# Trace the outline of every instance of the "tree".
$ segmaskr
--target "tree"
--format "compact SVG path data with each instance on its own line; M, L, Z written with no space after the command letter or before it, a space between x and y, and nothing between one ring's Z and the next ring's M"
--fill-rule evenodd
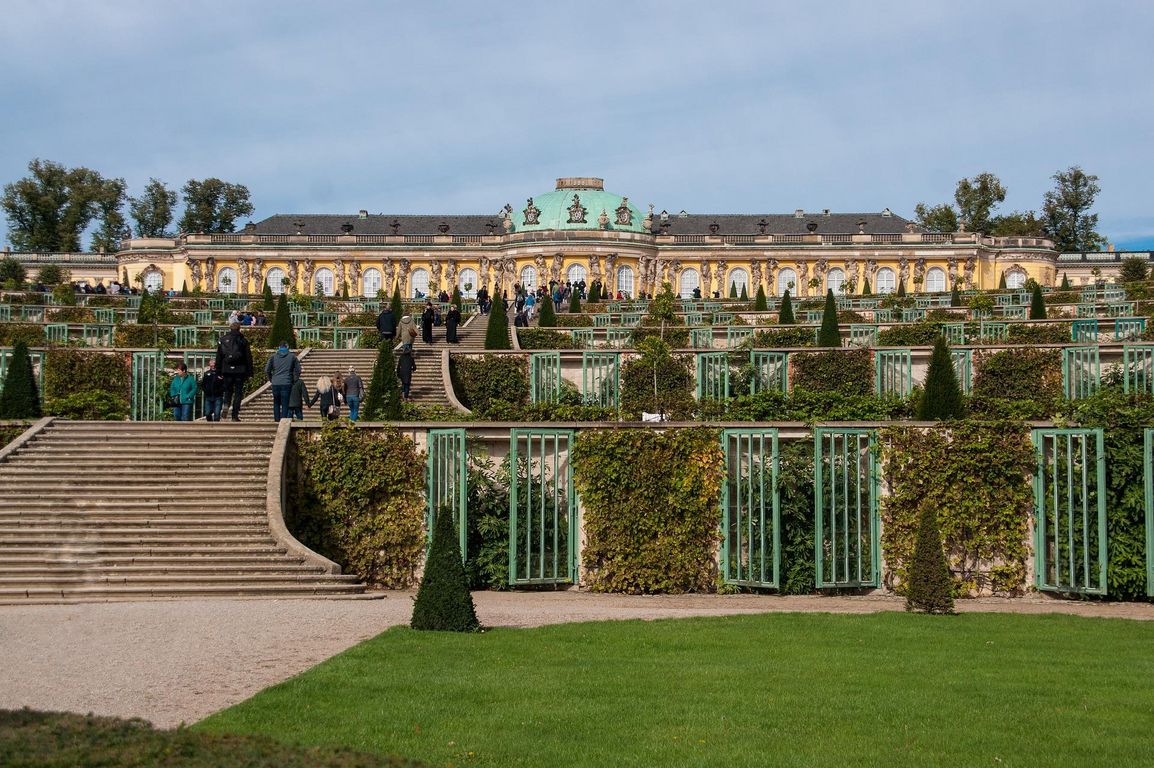
M266 312L273 311L277 305L273 295L271 287L266 279L263 287L262 294L262 309Z
M905 280L899 278L897 285L896 294L897 298L904 298L906 295Z
M182 280L182 283L180 291L180 297L189 297L189 292L187 286L187 281Z
M1145 259L1138 257L1128 257L1121 261L1119 272L1118 281L1122 283L1139 282L1146 280L1149 272L1147 263Z
M348 285L347 281L343 281L341 291L341 299L347 301L349 298L349 294Z
M1065 291L1073 290L1069 281L1067 273L1064 272L1063 275L1062 281L1060 286L1060 290Z
M956 213L950 205L944 204L930 207L923 203L919 203L914 207L918 225L933 232L956 232L958 228L958 218Z
M404 313L404 307L400 292L399 285L396 285L390 301L390 306L393 312L395 322L399 322Z
M402 412L401 390L397 375L392 343L386 340L380 344L366 396L361 406L362 418L367 421L385 421L401 419Z
M924 391L918 407L917 418L924 421L963 418L965 409L962 394L948 345L943 337L939 335L935 340L924 384Z
M38 271L36 277L36 282L45 285L57 285L63 283L68 282L70 278L69 273L57 264L48 264L41 267Z
M863 278L863 285L862 296L872 296L872 290L868 275Z
M540 299L540 310L538 320L538 327L557 327L557 319L552 299L547 293Z
M954 614L951 578L945 558L941 536L933 503L928 500L922 504L919 516L919 524L912 563L909 569L909 583L907 589L907 610L920 610L930 614Z
M0 261L0 283L6 283L13 282L19 285L24 283L27 279L27 273L26 269L22 263L13 257L9 256L5 256Z
M838 322L836 299L831 288L827 293L822 319L822 323L819 333L817 343L818 347L841 347L842 338Z
M176 191L168 189L164 183L157 179L151 177L140 198L129 198L129 213L136 226L136 236L143 238L158 238L171 236L169 229L179 197Z
M587 299L587 303L597 303L601 300L600 293L600 281L594 281L589 290Z
M451 295L451 302L454 306L460 307L462 303L462 297L459 285L455 285L453 291Z
M17 251L42 252L74 252L82 250L81 235L99 214L102 220L102 238L116 228L117 198L123 201L123 179L106 180L98 172L82 167L69 169L59 163L35 159L28 164L29 175L4 187L0 202L6 214L11 242ZM120 218L120 230L124 226ZM114 234L119 237L119 229Z
M3 388L0 392L0 419L37 419L41 417L40 398L31 360L26 342L19 340L14 346Z
M431 543L422 578L414 604L410 625L413 630L476 632L481 629L475 610L462 560L452 511L447 508L437 510Z
M1029 320L1043 320L1047 318L1047 312L1045 303L1040 284L1034 282L1032 289L1032 294L1029 315Z
M249 189L243 185L228 183L216 178L210 178L203 181L191 179L186 183L182 191L186 207L179 226L184 232L209 233L224 233L234 231L236 218L254 213L254 209L251 203Z
M126 233L126 221L122 212L126 199L126 181L121 178L104 180L99 186L96 195L96 205L98 212L99 227L93 235L91 245L92 250L111 253L120 250L120 242Z
M576 289L572 289L569 312L575 314L581 313L582 309L579 293Z
M512 348L509 331L509 325L504 301L499 295L495 295L493 299L486 332L485 350L506 350Z
M960 289L958 283L955 282L951 291L950 307L959 307L963 306Z
M1043 214L1049 234L1059 252L1091 252L1100 250L1106 243L1105 238L1096 231L1099 216L1090 213L1100 189L1097 176L1087 174L1078 166L1074 166L1054 174L1055 188L1044 195Z
M749 298L747 288L747 284L743 283L739 297L742 302L748 302Z
M1046 222L1033 211L1020 212L1016 211L1009 214L993 217L991 234L1000 237L1040 237L1045 236Z
M730 286L728 298L731 299L738 299L738 294L735 282L731 281Z
M779 313L779 324L786 325L791 325L796 323L792 308L792 304L789 290L787 289L783 296Z
M766 295L763 286L759 285L757 293L755 297L754 308L755 311L768 311L768 304Z
M1000 275L998 287L1001 290L1007 290L1007 283L1005 271Z
M291 349L295 349L297 345L297 340L295 336L295 330L292 324L290 310L286 296L282 293L277 301L274 319L268 337L268 347L272 349L279 347L282 341L287 343Z
M971 232L991 233L993 228L993 211L1005 198L1007 190L995 174L984 172L970 179L962 179L957 183L955 191L955 201L961 220Z

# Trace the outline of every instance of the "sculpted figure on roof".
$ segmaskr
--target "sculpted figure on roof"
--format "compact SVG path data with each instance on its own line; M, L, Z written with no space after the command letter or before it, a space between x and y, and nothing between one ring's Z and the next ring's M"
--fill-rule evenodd
M535 206L533 198L529 197L527 201L527 207L523 211L525 225L535 225L539 224L540 209Z
M581 205L580 199L578 194L573 194L573 202L568 209L569 214L568 223L586 223L586 217L587 209Z

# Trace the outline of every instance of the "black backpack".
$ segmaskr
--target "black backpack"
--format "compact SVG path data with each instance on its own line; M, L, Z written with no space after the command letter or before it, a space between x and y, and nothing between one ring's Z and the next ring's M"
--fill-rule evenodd
M245 357L243 343L239 336L230 333L224 336L220 343L224 365L237 367L245 365Z

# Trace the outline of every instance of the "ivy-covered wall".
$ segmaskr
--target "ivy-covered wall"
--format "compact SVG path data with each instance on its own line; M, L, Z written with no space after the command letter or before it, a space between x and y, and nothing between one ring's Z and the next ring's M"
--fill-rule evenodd
M46 414L75 419L102 420L122 420L129 415L131 379L130 359L126 353L90 351L55 346L46 352L44 375L43 409Z

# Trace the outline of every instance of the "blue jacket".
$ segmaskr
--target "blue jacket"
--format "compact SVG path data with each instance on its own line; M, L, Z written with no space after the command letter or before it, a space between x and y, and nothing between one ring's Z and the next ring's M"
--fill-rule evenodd
M195 376L190 373L183 377L178 374L172 378L169 389L169 397L175 398L179 397L181 404L192 404L195 400L198 387Z

